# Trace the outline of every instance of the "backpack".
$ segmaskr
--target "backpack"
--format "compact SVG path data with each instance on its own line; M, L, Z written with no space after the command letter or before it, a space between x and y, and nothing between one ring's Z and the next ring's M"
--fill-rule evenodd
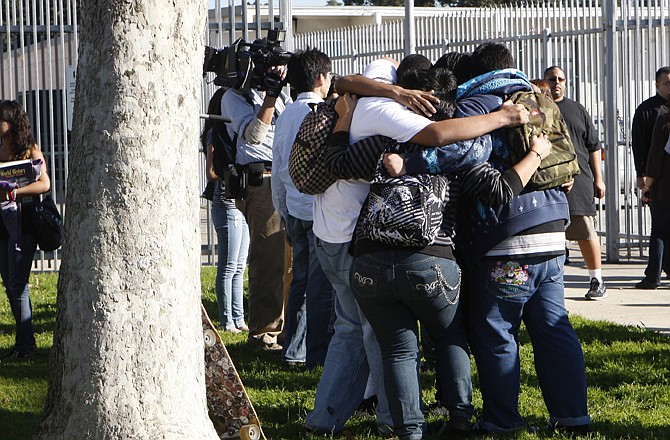
M526 189L531 191L548 189L557 187L573 179L579 172L577 157L565 122L558 107L551 98L541 93L530 91L519 91L511 95L510 99L513 103L523 105L530 113L529 123L522 126L508 129L508 142L509 158L503 162L503 167L507 169L520 161L527 153L530 148L530 141L531 137L540 133L544 133L552 144L551 154L541 161L540 165L527 184Z
M446 201L449 182L445 176L424 174L395 177L389 176L380 160L368 195L363 204L357 224L357 238L364 238L394 246L424 247L433 243L441 227L443 219L443 210Z
M305 116L294 141L289 158L288 168L289 174L297 190L302 193L314 195L322 193L338 179L326 172L324 158L327 150L328 142L338 118L335 108L336 100L329 100L319 103Z

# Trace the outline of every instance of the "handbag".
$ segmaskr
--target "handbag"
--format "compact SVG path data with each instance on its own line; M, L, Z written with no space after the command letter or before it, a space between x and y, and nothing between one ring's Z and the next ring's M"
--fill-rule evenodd
M371 183L369 193L363 204L357 225L360 235L374 241L395 246L424 247L433 243L441 228L443 217L442 211L446 202L449 185L449 180L445 176L424 174L395 177L388 176L381 159L377 166L374 179Z
M37 243L39 247L42 251L52 251L57 249L62 245L63 237L63 228L64 224L63 219L57 208L56 204L51 196L47 195L36 205L33 217L33 228Z

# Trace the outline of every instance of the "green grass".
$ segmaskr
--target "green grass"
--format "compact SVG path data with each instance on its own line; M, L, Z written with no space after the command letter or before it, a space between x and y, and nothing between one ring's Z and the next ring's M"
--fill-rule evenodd
M586 359L589 388L589 407L595 431L590 439L670 440L670 338L644 330L607 323L590 321L575 317L573 324L583 345ZM304 439L302 427L307 413L312 407L315 392L321 371L290 371L283 368L277 355L262 353L248 348L244 335L232 335L223 333L223 337L259 413L266 436L270 439ZM56 274L31 275L31 292L39 351L33 361L0 365L0 438L7 440L29 439L38 424L47 386L48 351L50 346L55 314ZM530 425L543 426L548 416L537 383L532 362L532 351L527 334L521 333L522 379L521 410ZM14 336L14 324L4 294L0 302L0 353L11 348ZM359 439L380 439L374 433L374 417L367 414L355 414L346 427ZM214 268L208 267L202 269L203 302L215 323L217 316L214 289ZM425 400L430 403L434 400L434 373L421 373ZM507 437L518 439L547 438L546 434L532 434L524 431ZM476 408L481 408L481 396L475 389L474 402ZM438 421L437 417L429 416L428 421ZM557 434L554 439L567 438ZM474 370L475 385L478 376ZM431 440L437 436L425 436Z

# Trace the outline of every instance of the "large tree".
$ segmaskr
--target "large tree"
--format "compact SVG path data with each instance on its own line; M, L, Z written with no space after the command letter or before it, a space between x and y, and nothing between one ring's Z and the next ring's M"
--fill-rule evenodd
M216 433L207 415L204 382L203 343L200 319L200 253L197 157L203 39L207 3L200 0L86 0L79 3L80 33L73 140L70 147L65 240L58 290L56 327L50 361L49 390L37 439L216 439Z

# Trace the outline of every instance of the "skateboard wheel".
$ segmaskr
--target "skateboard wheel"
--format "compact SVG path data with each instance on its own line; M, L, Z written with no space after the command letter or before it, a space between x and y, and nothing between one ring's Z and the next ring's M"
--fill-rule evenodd
M208 329L204 331L204 340L205 346L209 348L210 347L214 346L216 342L216 334L213 330L209 329Z
M249 425L245 425L241 427L239 432L241 440L260 440L260 428L254 424Z

